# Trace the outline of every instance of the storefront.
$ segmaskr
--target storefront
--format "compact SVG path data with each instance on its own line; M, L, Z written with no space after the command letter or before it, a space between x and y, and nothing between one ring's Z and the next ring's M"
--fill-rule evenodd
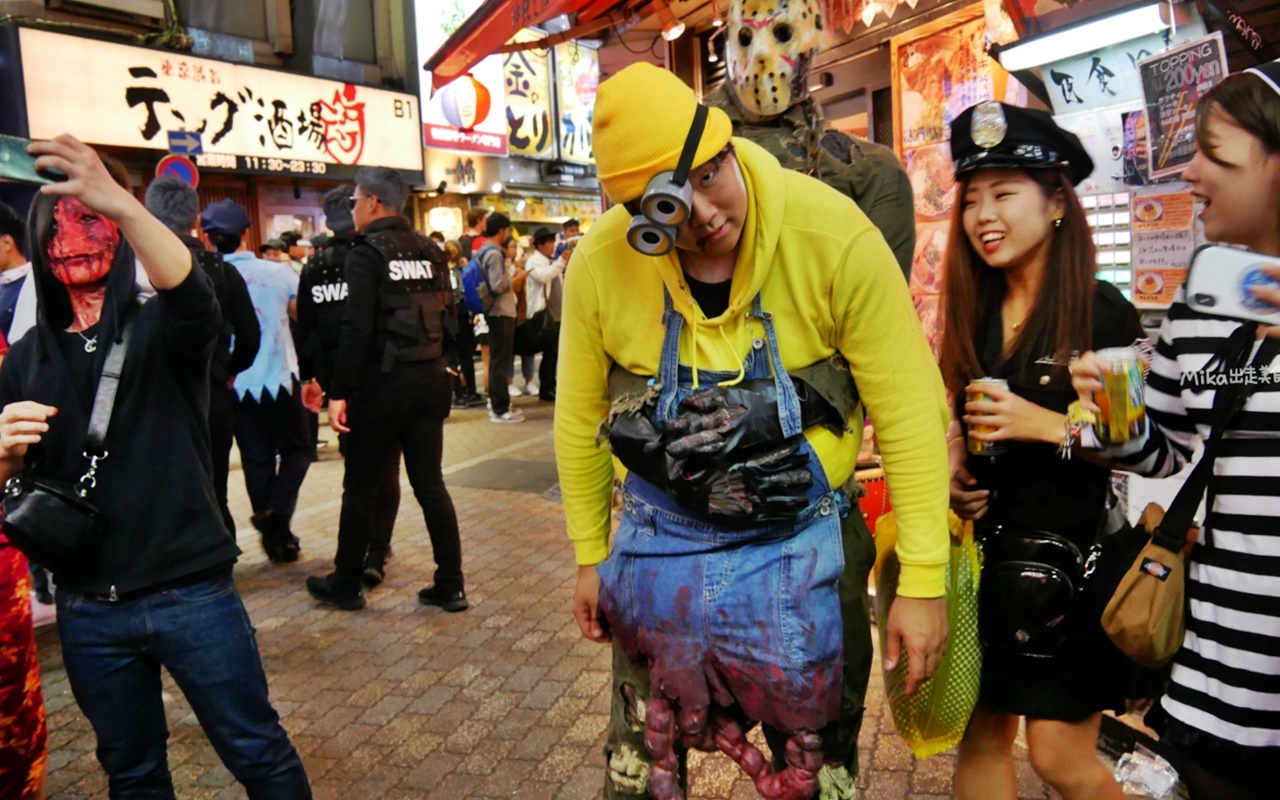
M199 170L198 190L203 205L226 197L246 205L254 219L253 244L294 229L307 236L324 229L322 203L325 192L352 179L361 166L383 166L400 170L414 186L423 180L417 97L403 93L201 58L171 51L133 46L12 25L0 30L1 85L0 132L31 138L47 138L66 132L122 160L139 190L152 179L159 160L169 153L187 155Z
M523 236L544 225L554 229L571 217L588 226L603 212L592 150L591 113L600 73L596 44L570 41L547 47L496 54L478 60L460 77L437 87L432 79L423 82L423 136L427 193L417 199L418 216L424 228L438 230L451 238L461 234L466 208L477 206L504 213L514 221L518 235ZM419 13L418 26L419 61L429 63L458 33L457 21ZM541 42L547 34L532 29L516 31L512 42ZM470 0L468 12L480 8L480 0Z

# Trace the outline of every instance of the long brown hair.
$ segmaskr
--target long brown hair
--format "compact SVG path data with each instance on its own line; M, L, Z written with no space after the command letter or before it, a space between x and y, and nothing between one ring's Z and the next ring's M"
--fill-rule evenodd
M1092 335L1092 304L1096 267L1095 248L1085 214L1071 182L1058 169L1026 170L1049 198L1061 191L1064 202L1062 225L1053 231L1050 255L1044 279L1023 327L1014 342L1007 361L1019 368L1047 352L1059 357L1090 348ZM943 322L941 368L948 391L958 396L969 381L985 375L976 343L979 327L1001 302L1007 290L1003 273L988 266L970 244L963 228L963 198L972 177L972 173L959 179L949 238L943 261L944 279L942 312Z

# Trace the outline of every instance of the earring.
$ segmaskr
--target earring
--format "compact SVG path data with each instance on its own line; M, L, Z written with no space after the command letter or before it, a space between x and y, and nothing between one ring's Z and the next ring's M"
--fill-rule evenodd
M1062 224L1062 218L1057 218L1054 222L1054 227L1056 228L1060 228Z

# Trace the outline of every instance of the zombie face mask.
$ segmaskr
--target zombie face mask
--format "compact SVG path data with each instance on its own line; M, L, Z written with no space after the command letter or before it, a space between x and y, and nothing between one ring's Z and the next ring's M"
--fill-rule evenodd
M808 79L813 60L819 48L823 22L818 0L731 0L727 38L727 64L730 87L740 106L750 117L767 118L780 115L808 96Z
M53 215L54 223L46 249L50 270L56 279L67 286L83 286L98 283L106 278L120 242L119 230L115 223L90 209L74 197L63 197L56 204Z

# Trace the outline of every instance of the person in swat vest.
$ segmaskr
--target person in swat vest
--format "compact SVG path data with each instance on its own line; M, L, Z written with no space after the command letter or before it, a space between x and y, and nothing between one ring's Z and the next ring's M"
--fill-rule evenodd
M337 433L346 434L346 467L335 569L330 575L308 577L307 589L316 599L349 611L366 605L360 583L374 528L379 484L399 448L403 451L406 471L425 519L437 567L433 582L419 593L420 602L457 612L466 608L457 517L441 471L444 421L450 414L452 386L442 355L446 326L454 323L447 257L435 242L413 231L401 213L410 190L402 174L388 168L363 168L357 173L355 189L349 200L355 225L360 232L346 260L347 299L334 370L327 389L329 423Z
M224 327L217 341L210 369L209 422L215 491L224 522L233 535L236 529L227 501L230 450L233 442L235 398L231 385L236 374L252 366L260 347L261 331L245 281L237 270L227 265L221 254L210 250L192 234L199 211L198 197L194 187L174 176L162 176L155 179L146 189L145 204L147 210L180 238L195 255L196 262L211 279L222 314Z
M353 187L345 185L328 192L324 199L325 220L333 235L326 238L301 272L298 303L297 336L299 343L299 364L304 403L314 414L319 412L324 392L329 386L334 370L348 290L345 275L345 261L357 237L349 203ZM362 578L365 586L377 586L385 577L385 564L390 552L390 542L400 500L399 448L396 447L383 474L375 501L375 519ZM339 450L345 454L345 435L339 434ZM312 237L313 242L319 242L321 237Z
M726 42L727 80L704 101L727 112L735 135L750 140L768 150L784 167L809 174L851 198L880 230L905 275L909 280L915 244L914 200L910 180L894 152L888 147L826 127L821 108L809 95L809 73L819 48L824 20L821 0L796 0L780 4L775 0L730 0Z

